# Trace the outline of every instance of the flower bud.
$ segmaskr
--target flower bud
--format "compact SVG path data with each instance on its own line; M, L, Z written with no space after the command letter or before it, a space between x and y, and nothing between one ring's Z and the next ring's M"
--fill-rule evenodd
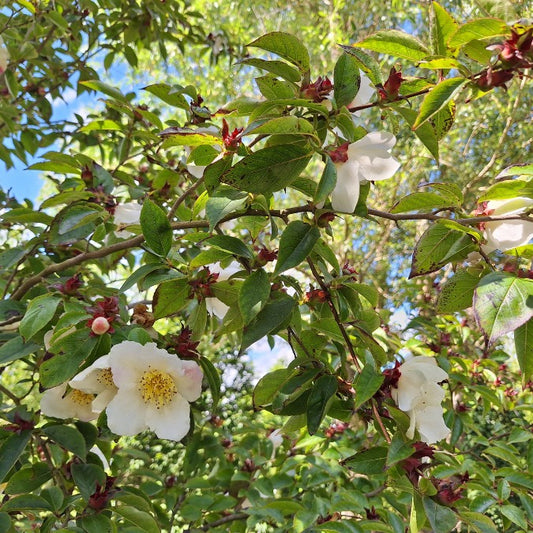
M96 335L102 335L104 334L110 329L110 325L108 321L105 317L96 317L93 321L91 327L92 332Z

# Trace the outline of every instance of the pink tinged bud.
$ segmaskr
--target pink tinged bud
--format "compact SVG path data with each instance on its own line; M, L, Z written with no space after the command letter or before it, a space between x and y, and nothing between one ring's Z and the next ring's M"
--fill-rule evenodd
M91 328L92 332L96 335L102 335L106 333L110 328L110 325L108 321L105 317L96 317L92 323Z

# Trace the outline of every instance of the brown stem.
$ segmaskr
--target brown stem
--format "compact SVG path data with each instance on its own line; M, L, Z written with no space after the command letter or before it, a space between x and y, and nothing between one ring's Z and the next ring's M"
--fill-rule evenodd
M206 524L200 528L203 531L208 531L215 527L234 521L247 519L249 515L245 513L234 513L221 518L217 520L210 523Z
M170 209L167 216L170 221L179 207L187 197L191 195L195 191L202 185L204 181L203 175L201 178L197 179L196 183L195 183L180 196L179 196Z
M361 367L349 336L341 321L333 302L329 288L324 282L316 268L313 261L309 258L307 260L313 275L326 295L326 300L328 305L345 341L354 364L358 372L361 372Z

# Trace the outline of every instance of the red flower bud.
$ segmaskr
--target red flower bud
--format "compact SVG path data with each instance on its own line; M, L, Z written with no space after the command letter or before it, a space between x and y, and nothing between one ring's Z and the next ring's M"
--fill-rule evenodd
M97 317L92 321L91 328L92 332L96 335L102 335L104 334L110 329L110 325L108 321L105 317Z

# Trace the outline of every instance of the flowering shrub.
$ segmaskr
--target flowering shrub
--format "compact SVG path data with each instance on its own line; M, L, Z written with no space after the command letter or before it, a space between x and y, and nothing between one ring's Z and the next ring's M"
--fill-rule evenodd
M523 15L504 3L408 4L401 13L373 0L361 11L350 3L314 2L283 8L283 23L299 33L275 31L279 6L266 2L254 5L254 17L243 17L230 2L223 21L215 3L148 0L140 2L49 2L15 2L0 11L0 158L7 168L21 164L42 173L46 186L39 200L20 200L0 188L0 363L2 367L0 443L1 529L7 531L260 531L523 532L533 525L531 416L532 386L532 167L525 159L530 140L532 26L509 22ZM64 121L57 110L72 97L76 111ZM267 33L254 36L258 19ZM93 97L95 109L81 109ZM429 32L416 29L427 19Z

